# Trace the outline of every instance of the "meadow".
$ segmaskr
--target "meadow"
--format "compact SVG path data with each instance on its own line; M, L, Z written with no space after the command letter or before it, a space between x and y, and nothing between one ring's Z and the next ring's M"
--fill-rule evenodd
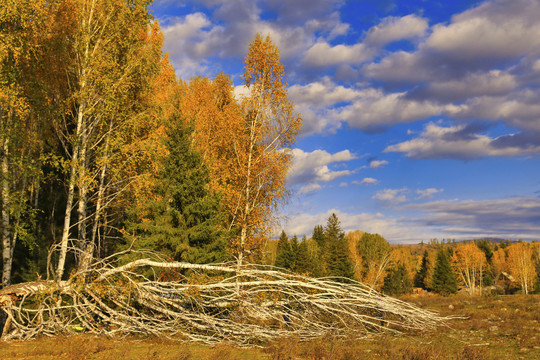
M0 342L0 359L126 359L203 360L268 359L275 360L298 359L328 360L377 359L427 360L434 359L476 360L493 359L540 359L540 295L522 295L470 297L462 294L448 297L433 296L419 297L408 296L401 298L424 308L438 311L443 315L460 316L434 331L399 335L381 334L362 339L353 338L341 339L325 338L302 343L293 338L281 339L258 348L244 349L225 344L212 347L160 338L136 338L118 339L80 334L51 338L42 338L30 341Z

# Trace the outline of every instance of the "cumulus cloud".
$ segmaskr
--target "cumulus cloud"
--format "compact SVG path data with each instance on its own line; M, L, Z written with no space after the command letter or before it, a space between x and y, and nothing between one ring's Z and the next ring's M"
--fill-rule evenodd
M310 184L302 186L298 192L299 195L311 193L319 191L322 187L318 184L317 183L314 183Z
M428 82L427 84L421 85L408 92L407 98L414 99L429 99L444 102L459 102L477 96L487 96L507 94L516 88L519 84L515 76L506 71L496 70L490 70L486 72L478 72L469 74L463 78Z
M360 43L353 45L345 45L341 44L332 46L326 42L319 42L315 44L307 51L303 60L306 65L311 66L332 66L346 63L349 64L360 64L373 57L376 52L371 48L365 46L364 44Z
M521 133L506 135L495 138L476 132L482 129L472 125L459 125L446 127L430 122L419 136L411 140L392 145L387 147L383 152L401 152L406 154L409 158L418 159L441 158L453 158L467 160L488 156L501 156L505 157L535 154L540 154L540 137Z
M379 183L379 180L370 177L366 177L361 181L353 181L352 183L356 184L357 185L373 185Z
M381 23L369 29L369 30L365 39L365 42L371 45L381 46L399 40L420 37L424 35L428 27L427 19L412 14L402 17L389 17L382 19Z
M396 204L406 202L407 198L405 194L409 190L406 188L402 188L400 189L385 189L377 192L372 198L388 204Z
M371 168L377 168L382 167L388 164L388 161L384 160L371 160L369 166Z
M333 154L331 154L323 150L316 150L312 152L305 152L300 149L293 149L291 152L293 156L293 164L288 175L288 183L293 186L296 185L304 185L300 188L299 193L303 194L316 191L321 189L320 182L329 182L352 173L350 170L331 170L328 166L334 163L343 163L354 159L357 157L348 150L344 150Z
M298 84L289 87L288 92L290 99L295 103L295 107L304 117L303 135L309 135L315 133L332 133L341 127L341 121L337 119L333 108L337 107L341 107L345 104L349 104L355 99L359 98L364 94L363 90L338 85L327 77L317 81L302 85Z
M407 99L406 92L385 94L382 90L371 89L371 90L364 92L363 96L356 100L351 104L338 109L334 110L336 118L342 121L346 121L351 127L361 129L368 132L384 130L385 128L394 124L412 122L438 115L442 113L445 108L433 102Z
M435 26L431 35L426 41L426 48L445 54L450 57L466 61L486 59L491 60L499 58L506 59L511 58L515 59L537 50L540 45L540 39L537 35L540 31L540 24L537 20L540 16L540 3L535 0L506 0L502 1L487 1L477 7L454 16L451 23L447 25L440 24Z
M417 199L424 199L431 198L436 194L443 191L443 189L432 188L429 188L425 189L416 189Z

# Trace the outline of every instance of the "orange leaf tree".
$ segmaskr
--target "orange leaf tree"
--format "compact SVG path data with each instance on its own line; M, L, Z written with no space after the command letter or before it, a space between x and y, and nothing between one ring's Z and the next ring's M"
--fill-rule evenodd
M507 262L510 273L519 282L522 289L525 294L528 294L534 283L536 277L535 264L533 260L533 245L523 242L519 242L511 245L507 248L508 254Z
M246 255L256 252L261 248L260 240L268 232L273 213L280 201L286 197L285 179L292 159L288 148L294 143L302 123L302 117L295 112L293 104L287 97L286 85L283 81L284 72L278 49L269 37L264 38L258 34L249 46L245 64L245 71L243 75L245 92L239 100L243 118L242 130L231 139L236 162L236 170L232 178L232 197L226 205L230 218L230 226L236 234L232 243L232 250L237 259L238 264L242 264Z
M470 295L474 295L476 292L476 285L481 285L484 268L486 265L486 258L484 252L478 248L478 247L473 241L468 243L461 243L457 245L453 256L452 257L452 264L455 270L458 274L461 281L467 288Z

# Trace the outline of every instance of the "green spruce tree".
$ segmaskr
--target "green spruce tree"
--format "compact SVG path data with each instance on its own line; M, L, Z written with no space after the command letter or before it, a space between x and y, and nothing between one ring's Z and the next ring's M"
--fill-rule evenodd
M285 231L282 231L278 242L275 266L282 268L291 270L293 269L295 257L289 240Z
M316 242L320 249L323 249L325 246L325 240L324 227L321 225L316 225L313 230L312 239Z
M447 251L441 248L438 252L433 275L432 282L431 282L433 291L445 296L456 293L458 289L458 285L456 277L451 267L450 262L450 257Z
M407 271L407 270L403 264L400 263L396 266L390 268L384 280L384 283L382 289L384 293L393 296L400 296L412 292L412 283Z
M154 250L171 259L196 263L222 262L228 259L226 248L227 243L226 234L220 225L223 221L219 211L219 195L210 192L208 185L210 179L209 172L200 155L191 145L193 128L182 119L175 118L167 134L166 145L169 155L163 159L163 165L154 191L156 195L153 200L149 200L142 208L134 208L129 211L129 219L126 224L127 230L135 236L137 248Z
M305 274L313 275L313 260L310 256L307 240L305 236L298 246L298 252L296 260L295 269L296 273Z
M327 275L352 279L354 276L354 269L350 257L348 244L345 238L345 235L341 228L340 222L335 214L332 214L329 218L326 226L324 230L325 244L326 244L325 253Z
M421 265L420 269L418 271L415 275L414 280L414 287L421 288L427 290L426 282L427 274L428 276L429 263L429 259L427 250L425 250L422 258Z

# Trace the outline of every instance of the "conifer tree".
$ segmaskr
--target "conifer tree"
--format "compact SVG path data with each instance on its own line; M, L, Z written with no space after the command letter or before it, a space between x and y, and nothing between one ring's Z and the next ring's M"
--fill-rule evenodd
M412 289L412 283L407 271L406 267L400 262L397 266L390 268L384 280L384 284L382 290L387 294L394 296L400 296L404 294L410 293Z
M326 226L324 230L324 234L326 246L325 253L327 275L332 276L350 278L354 278L354 269L350 257L348 243L345 239L345 235L341 228L340 222L334 212L329 218Z
M419 269L414 278L414 286L418 288L421 288L427 290L426 282L426 278L428 273L429 261L428 253L427 250L425 250L422 258L421 265L420 269Z
M314 228L313 232L312 239L315 240L320 249L323 249L325 246L325 242L324 227L321 225L316 225Z
M276 259L275 266L286 269L293 269L294 263L294 255L292 250L291 245L285 231L282 231L278 242Z
M458 288L457 278L454 273L450 264L450 256L444 249L440 249L437 254L437 259L436 259L433 277L431 282L433 291L445 296L452 294L457 292Z
M219 213L219 195L210 192L208 188L209 179L208 170L204 164L198 151L191 147L192 126L185 124L183 119L176 118L173 127L169 132L166 144L169 154L163 161L163 167L158 180L155 191L155 199L149 200L143 209L135 208L131 210L131 218L126 227L137 236L137 248L153 248L174 259L197 263L220 262L226 259L226 252L227 240L224 232L220 226L222 219Z
M295 265L295 272L302 274L313 274L313 262L310 256L307 240L305 236L298 246L298 252Z

